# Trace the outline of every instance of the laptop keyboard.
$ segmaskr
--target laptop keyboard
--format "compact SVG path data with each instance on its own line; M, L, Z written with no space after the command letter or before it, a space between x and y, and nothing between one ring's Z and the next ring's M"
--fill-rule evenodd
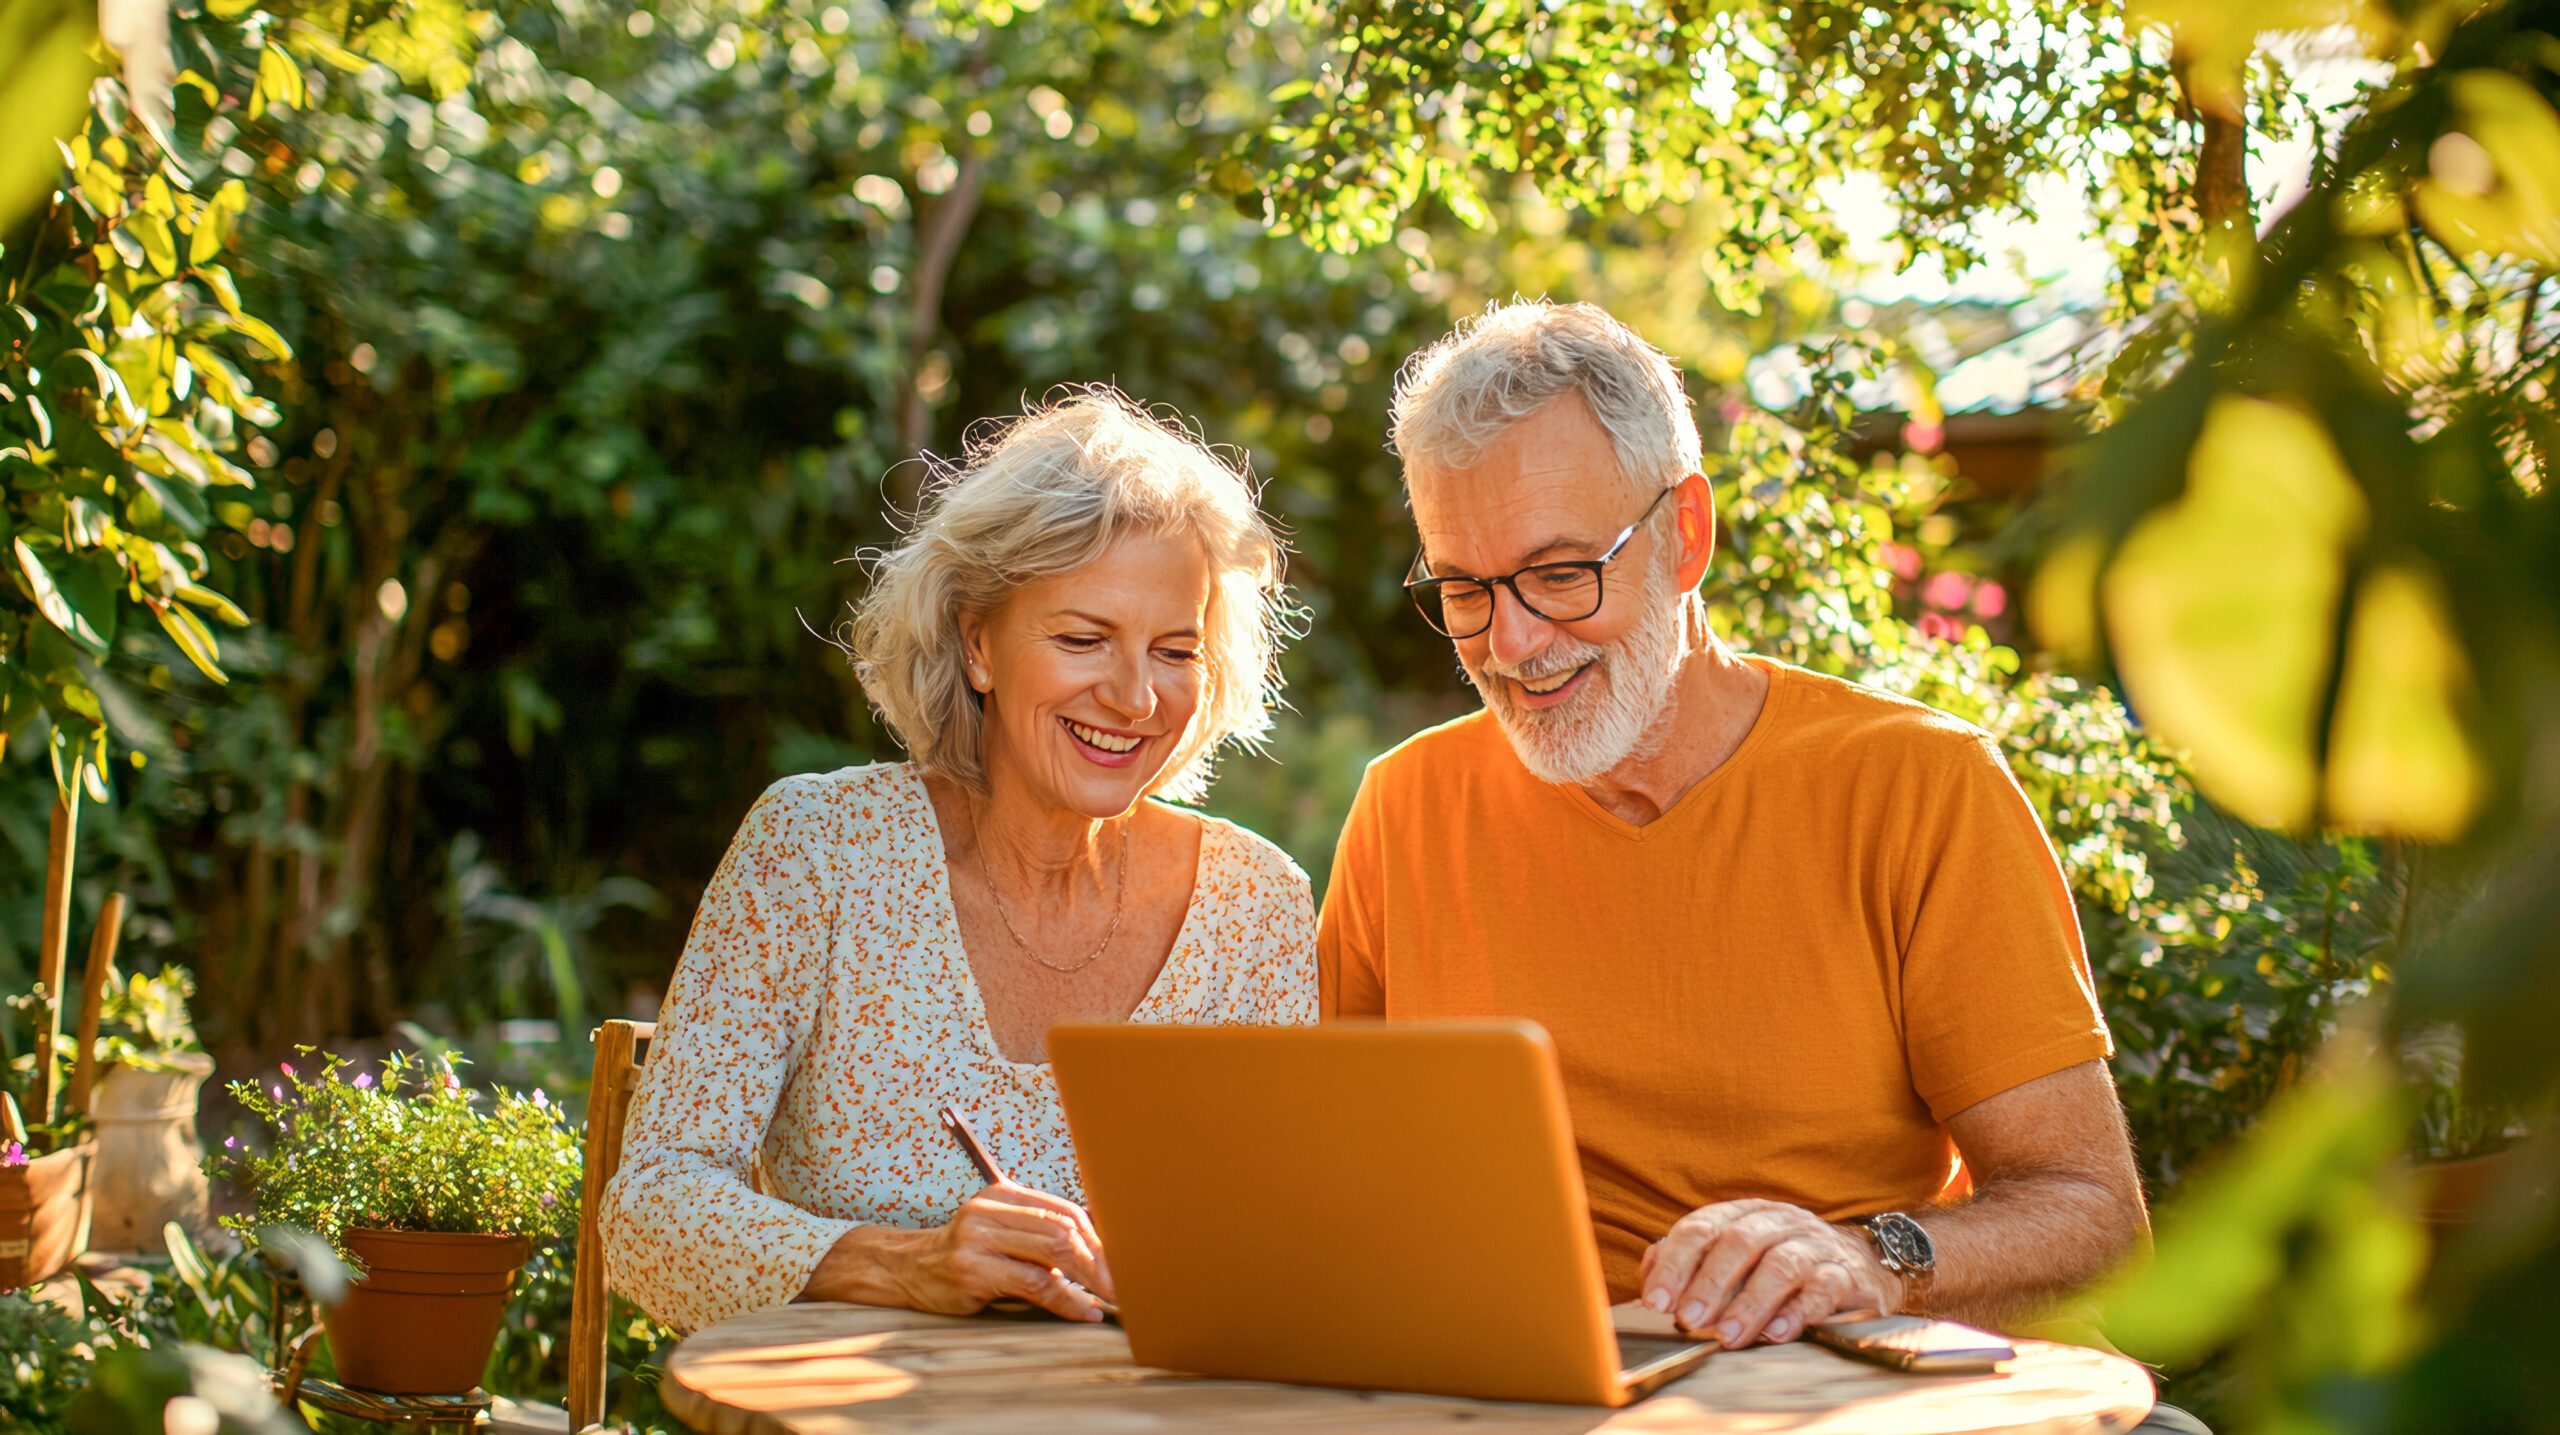
M1701 1342L1675 1338L1635 1335L1619 1333L1615 1336L1618 1353L1618 1367L1622 1375L1661 1359L1692 1349Z

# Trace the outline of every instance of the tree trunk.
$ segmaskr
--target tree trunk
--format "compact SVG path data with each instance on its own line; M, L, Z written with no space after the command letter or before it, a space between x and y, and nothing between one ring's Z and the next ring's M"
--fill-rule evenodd
M897 435L901 460L921 450L929 435L929 404L918 381L942 327L942 300L951 269L981 198L985 175L983 152L971 146L959 156L957 176L949 191L920 220L918 228L918 259L910 288L909 349L907 369L901 383Z
M2200 126L2198 161L2191 194L2200 229L2208 235L2227 228L2253 241L2255 237L2254 208L2246 171L2248 136L2241 96L2196 85L2192 68L2182 60L2173 63L2184 118Z
M2228 228L2255 238L2253 203L2246 172L2247 134L2245 123L2239 118L2206 111L2202 115L2202 136L2195 187L2198 215L2206 232Z

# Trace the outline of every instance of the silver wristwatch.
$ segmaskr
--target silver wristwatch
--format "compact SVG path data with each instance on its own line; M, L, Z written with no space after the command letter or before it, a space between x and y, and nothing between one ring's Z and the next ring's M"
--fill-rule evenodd
M1904 1313L1926 1313L1927 1295L1935 1273L1935 1247L1925 1228L1910 1215L1896 1210L1853 1219L1853 1223L1863 1228L1873 1245L1880 1264L1902 1277L1905 1290Z

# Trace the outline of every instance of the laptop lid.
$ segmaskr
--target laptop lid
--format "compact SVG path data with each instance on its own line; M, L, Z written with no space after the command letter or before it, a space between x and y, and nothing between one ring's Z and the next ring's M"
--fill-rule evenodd
M1566 1403L1618 1404L1625 1396L1552 1043L1534 1023L1469 1023L1266 1028L1123 1025L1053 1028L1047 1044L1135 1359L1145 1365L1244 1379Z

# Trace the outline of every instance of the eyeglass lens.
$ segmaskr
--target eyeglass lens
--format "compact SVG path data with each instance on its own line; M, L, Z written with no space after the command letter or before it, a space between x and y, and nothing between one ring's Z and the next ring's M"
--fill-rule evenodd
M1531 612L1550 621L1571 622L1588 618L1599 609L1602 586L1599 575L1588 567L1560 565L1523 570L1513 578L1513 591ZM1424 616L1449 637L1473 636L1491 625L1495 600L1491 584L1469 579L1448 579L1417 585L1415 595Z

